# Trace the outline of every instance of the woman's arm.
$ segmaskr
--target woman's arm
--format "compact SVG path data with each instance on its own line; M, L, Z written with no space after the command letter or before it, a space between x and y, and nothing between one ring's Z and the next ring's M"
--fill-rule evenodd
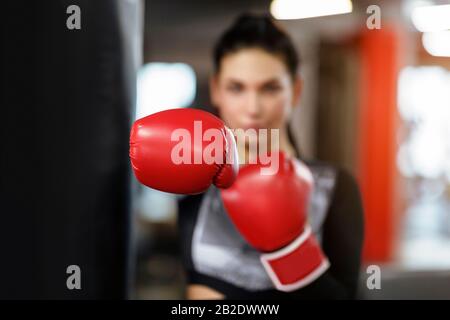
M355 299L357 289L361 262L361 252L363 240L363 212L360 194L355 180L350 174L343 170L339 170L337 174L337 180L333 195L323 228L322 237L322 248L330 262L330 268L314 282L307 286L294 292L291 292L289 296L293 299Z
M355 298L358 284L359 274L361 263L361 253L363 241L364 226L363 217L363 208L360 194L358 186L355 180L349 173L344 170L338 170L337 183L329 210L328 215L323 228L323 249L330 261L330 268L325 277L342 298L351 299Z
M217 299L224 299L225 297L223 294L211 288L204 285L196 284L191 284L187 286L186 293L186 299L191 300L195 300L202 299L200 300Z

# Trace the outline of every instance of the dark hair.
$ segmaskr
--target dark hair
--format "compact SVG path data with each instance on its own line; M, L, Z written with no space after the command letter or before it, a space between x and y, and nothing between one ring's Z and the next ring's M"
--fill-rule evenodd
M285 64L292 77L296 75L299 67L300 61L299 55L289 35L280 27L267 15L256 15L247 13L238 17L232 25L225 31L216 44L214 50L214 61L215 73L219 72L222 59L228 54L235 52L241 49L254 47L263 49L270 53L280 56Z

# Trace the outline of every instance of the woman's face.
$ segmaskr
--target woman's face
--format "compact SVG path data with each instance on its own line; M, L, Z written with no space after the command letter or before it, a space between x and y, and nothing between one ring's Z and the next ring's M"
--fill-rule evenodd
M226 55L221 62L220 71L211 81L211 95L213 104L218 108L221 117L229 127L235 129L239 128L246 129L251 128L284 129L293 106L297 105L300 94L301 82L298 77L294 82L285 64L281 58L262 49L256 48L248 48Z

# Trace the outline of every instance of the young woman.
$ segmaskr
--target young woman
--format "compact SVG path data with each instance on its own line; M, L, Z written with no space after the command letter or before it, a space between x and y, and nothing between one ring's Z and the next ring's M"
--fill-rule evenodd
M314 177L314 189L309 219L313 231L330 263L330 268L312 283L292 292L283 292L275 289L259 259L259 253L244 240L230 220L221 200L219 190L212 187L204 194L187 197L180 201L178 220L183 261L188 281L187 299L243 299L247 298L346 299L355 297L358 280L363 233L363 214L358 188L354 180L347 172L325 163L306 161L300 158L289 132L288 123L293 107L298 104L302 88L302 81L299 75L299 58L290 38L267 16L242 15L222 36L215 47L214 54L215 73L210 82L212 103L227 126L233 129L279 129L279 149L290 156L299 158L307 164ZM248 161L248 144L240 147L239 154Z

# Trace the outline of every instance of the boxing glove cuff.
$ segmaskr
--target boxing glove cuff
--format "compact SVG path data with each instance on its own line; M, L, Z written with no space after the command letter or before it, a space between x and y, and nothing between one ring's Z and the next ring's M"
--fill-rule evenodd
M281 291L290 292L301 288L311 283L323 274L329 267L329 262L320 247L311 231L310 226L306 226L304 232L290 244L283 248L274 252L262 254L260 258L265 269L277 289Z

